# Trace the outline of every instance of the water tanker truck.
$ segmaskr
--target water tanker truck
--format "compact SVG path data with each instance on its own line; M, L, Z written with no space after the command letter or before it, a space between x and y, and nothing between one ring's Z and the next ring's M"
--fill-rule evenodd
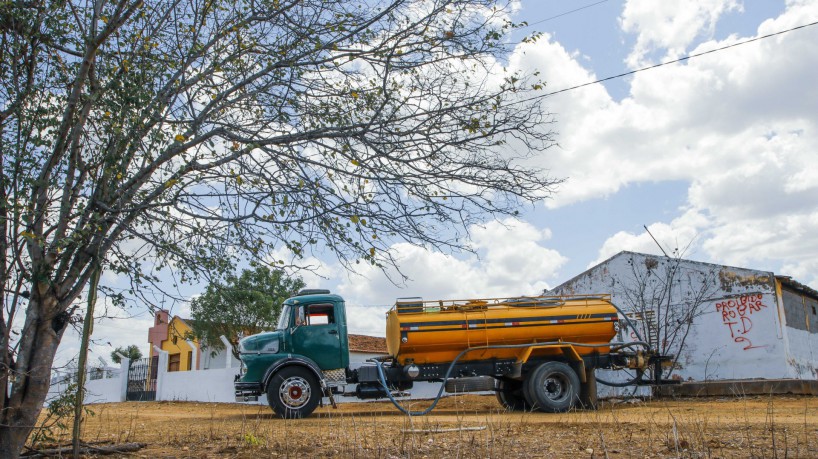
M608 295L545 297L529 297L424 301L418 298L399 299L386 315L386 342L388 355L372 360L357 368L350 368L344 298L324 290L302 290L284 302L277 329L242 338L239 344L241 368L234 383L237 401L255 401L264 393L275 414L283 419L308 417L326 398L334 407L337 394L364 399L388 398L400 409L409 414L424 414L432 410L443 392L495 391L500 405L510 410L537 410L547 412L563 412L576 407L594 408L596 404L596 369L630 369L637 375L626 384L648 384L660 381L645 381L641 378L646 369L669 359L654 354L644 341L612 342L626 317L613 305ZM404 394L420 381L442 383L438 395L429 408L420 412L410 412L401 407L394 395ZM355 386L354 392L346 392L346 388Z

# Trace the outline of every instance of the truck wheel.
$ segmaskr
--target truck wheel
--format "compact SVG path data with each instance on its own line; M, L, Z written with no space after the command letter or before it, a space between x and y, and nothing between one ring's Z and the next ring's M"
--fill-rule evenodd
M524 382L524 394L528 402L533 408L543 412L550 412L554 413L567 411L574 406L579 396L580 384L579 378L575 372L567 363L553 361L544 363L535 369Z
M268 401L271 407L278 417L286 419L297 419L307 417L315 410L321 397L320 388L313 374L306 368L295 366L288 366L278 371L271 379L267 388Z
M513 411L528 411L531 409L522 392L523 387L523 383L515 380L501 379L497 379L495 389L497 398L500 403L505 409Z

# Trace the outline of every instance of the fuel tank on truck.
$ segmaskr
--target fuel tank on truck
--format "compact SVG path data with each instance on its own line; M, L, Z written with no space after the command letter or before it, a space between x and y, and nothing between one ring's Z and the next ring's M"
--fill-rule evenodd
M606 354L610 351L609 343L618 330L618 317L609 295L589 296L537 297L424 301L420 299L399 299L387 314L386 335L388 353L400 363L433 364L451 362L462 351L468 348L483 346L529 344L559 341L588 344L593 347L574 347L580 355L593 353ZM516 358L521 349L489 349L470 352L461 357L460 361ZM541 348L533 350L532 357L560 353L558 349Z

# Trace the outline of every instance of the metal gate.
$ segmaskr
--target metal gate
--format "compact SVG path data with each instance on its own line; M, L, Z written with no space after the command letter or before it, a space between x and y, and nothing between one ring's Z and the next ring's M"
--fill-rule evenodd
M133 361L130 366L128 373L128 384L126 394L126 401L154 401L156 398L156 377L158 370L158 356L154 356Z

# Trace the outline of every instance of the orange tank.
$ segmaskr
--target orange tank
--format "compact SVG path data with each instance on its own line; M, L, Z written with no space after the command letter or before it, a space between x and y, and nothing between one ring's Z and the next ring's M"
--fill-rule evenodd
M598 296L499 298L495 299L428 301L417 299L400 299L387 315L386 336L388 353L400 363L433 364L451 362L464 349L481 346L531 344L559 341L590 344L594 347L574 347L581 356L595 352L606 354L610 349L609 342L616 335L617 313L606 294ZM522 355L523 349L488 349L467 353L459 360L518 359ZM540 357L562 353L561 349L544 347L530 350L530 357Z

